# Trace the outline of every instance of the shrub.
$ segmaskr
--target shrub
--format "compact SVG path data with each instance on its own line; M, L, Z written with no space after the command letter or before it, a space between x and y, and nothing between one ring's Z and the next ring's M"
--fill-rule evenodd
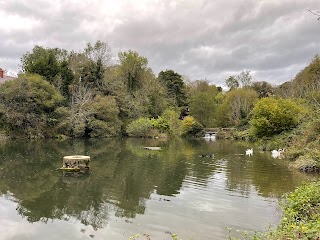
M152 123L150 119L146 118L140 118L130 123L127 127L126 131L129 136L136 137L147 137L150 130L152 127Z
M115 98L111 96L101 96L97 95L94 100L88 108L90 114L88 115L89 120L89 124L87 126L87 131L89 131L89 137L106 137L115 136L120 133L121 123L118 116L119 114L119 109L116 102Z
M203 127L200 123L196 121L194 117L190 116L188 116L183 119L181 127L181 131L182 135L194 135L200 132L203 128Z
M32 138L45 137L51 131L53 127L58 121L53 115L54 110L63 103L64 99L57 90L39 75L33 75L29 74L27 75L21 74L17 79L6 82L0 86L0 112L1 120L4 124L3 125L9 135L17 137L20 136Z
M119 130L117 126L114 126L114 125L104 121L98 119L94 119L88 124L89 136L92 137L108 137L117 135L118 131Z
M168 125L168 130L167 130L170 135L179 136L181 135L181 126L182 122L183 121L179 120L179 114L173 110L169 109L166 109L162 115L163 116L161 116Z
M157 129L159 132L163 133L169 129L169 127L168 123L161 117L156 118L158 119L152 118L151 121L153 128Z
M275 239L318 239L320 231L320 181L314 182L308 184L304 184L291 193L286 195L284 201L282 201L281 206L283 210L284 215L280 224L273 235Z
M291 100L285 99L263 98L257 102L252 112L252 118L250 122L253 133L258 137L268 136L272 136L280 133L284 131L289 130L297 126L302 117L303 109Z

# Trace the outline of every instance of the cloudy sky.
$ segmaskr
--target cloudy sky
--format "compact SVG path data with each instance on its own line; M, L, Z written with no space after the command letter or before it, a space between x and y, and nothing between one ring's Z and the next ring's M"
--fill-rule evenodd
M47 47L56 47L78 51L83 50L87 42L95 43L98 39L107 42L110 46L115 57L119 51L135 50L141 55L148 58L150 66L156 75L162 70L171 69L193 80L200 79L208 79L211 83L221 86L227 77L239 73L243 70L250 70L253 74L256 81L267 81L273 84L278 84L291 79L310 62L313 56L320 53L320 23L317 16L307 11L311 9L316 13L320 8L320 0L132 0L0 0L0 66L10 72L15 73L19 72L20 57L36 45Z

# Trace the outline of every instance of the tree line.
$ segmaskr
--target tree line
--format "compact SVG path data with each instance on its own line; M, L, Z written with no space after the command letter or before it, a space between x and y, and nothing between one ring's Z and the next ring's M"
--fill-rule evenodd
M254 81L250 71L246 70L224 80L228 91L224 91L221 87L210 84L207 80L196 80L192 81L173 70L163 70L156 76L148 65L148 59L135 51L119 52L116 60L113 59L110 47L105 42L97 41L94 45L88 43L82 51L78 52L55 48L36 46L31 51L24 54L21 59L22 72L15 80L6 82L0 86L0 117L2 134L14 137L40 138L61 137L107 137L123 135L147 137L175 135L180 136L195 135L205 127L236 127L240 129L250 129L258 137L268 136L292 129L298 125L305 116L306 111L318 110L320 99L319 83L320 65L319 55L315 56L311 63L291 80L278 86L274 86L264 81ZM180 112L187 107L190 111L187 116L179 119Z

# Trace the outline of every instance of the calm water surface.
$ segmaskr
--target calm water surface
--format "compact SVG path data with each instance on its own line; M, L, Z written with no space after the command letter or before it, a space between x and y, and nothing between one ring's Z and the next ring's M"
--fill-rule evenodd
M135 139L100 139L96 140L86 140L23 142L9 142L0 144L0 240L75 239L128 239L137 233L150 235L152 239L171 239L170 234L177 233L181 239L225 239L228 234L227 227L246 231L263 230L270 225L276 224L279 219L278 201L283 194L292 190L304 181L315 181L315 176L306 175L287 169L285 160L271 159L271 153L261 153L255 147L253 156L249 157L242 154L251 146L244 142L193 140L180 140L170 141ZM91 174L67 176L57 169L62 166L63 155L91 155ZM143 150L143 146L160 146L162 151Z

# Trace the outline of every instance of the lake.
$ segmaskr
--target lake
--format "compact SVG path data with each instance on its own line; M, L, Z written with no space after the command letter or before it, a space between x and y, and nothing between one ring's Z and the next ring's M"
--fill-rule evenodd
M303 182L315 180L317 176L304 174L288 169L286 160L273 159L270 152L259 152L258 148L247 142L237 142L222 140L208 140L202 139L190 140L128 139L99 139L58 141L52 140L30 141L10 141L0 144L0 240L77 239L127 239L141 233L140 239L144 239L143 234L149 235L153 239L171 239L171 234L176 234L184 240L225 239L228 235L228 228L243 231L263 230L278 223L281 214L278 208L278 201L283 194L293 190ZM90 174L66 174L56 169L62 167L62 160L64 155L89 155L92 160L90 164L91 170ZM253 147L253 156L249 157L244 154L246 149ZM142 147L161 147L160 151L146 150Z

